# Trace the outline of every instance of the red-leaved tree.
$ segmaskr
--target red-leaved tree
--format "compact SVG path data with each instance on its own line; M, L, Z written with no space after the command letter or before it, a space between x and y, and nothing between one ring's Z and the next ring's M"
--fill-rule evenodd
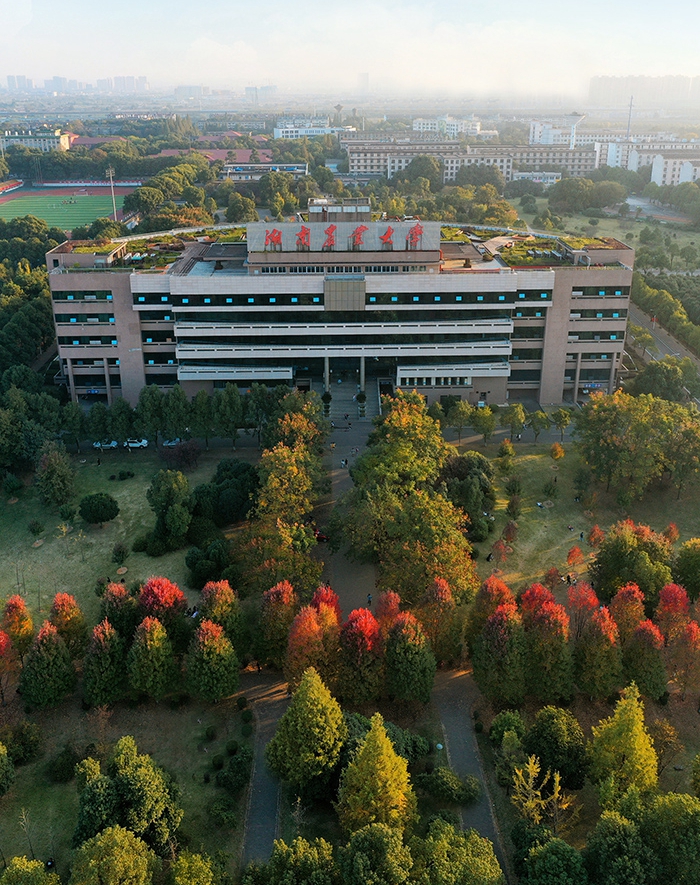
M400 595L393 591L385 591L378 595L376 607L376 619L379 624L382 637L385 637L395 622L400 612L401 600Z
M586 623L574 650L575 680L580 690L593 698L602 699L609 697L621 684L622 672L621 652L617 627L607 607L600 607Z
M668 540L670 544L674 544L679 540L680 534L677 525L671 521L662 534Z
M568 587L567 591L571 631L574 642L578 641L588 620L599 607L600 601L589 583L581 581Z
M287 649L289 629L295 616L298 604L297 596L292 585L285 579L263 593L261 615L261 629L258 646L258 658L279 669L283 667Z
M366 608L360 608L351 612L347 620L342 626L340 634L341 662L339 678L339 692L344 699L352 703L361 703L375 699L381 695L383 686L382 645L379 624L370 610Z
M687 593L684 588L677 584L664 585L660 592L659 601L655 614L655 622L663 635L667 645L673 641L684 629L690 618L690 603Z
M224 630L229 640L235 648L239 640L240 618L240 606L238 598L228 581L224 580L216 582L208 582L203 586L200 610L202 617L220 625Z
M22 660L32 643L34 636L33 621L23 598L18 595L13 595L8 600L5 606L2 623L2 628L9 636L15 650Z
M316 590L311 601L312 606L319 610L321 605L325 605L334 610L339 624L342 620L342 612L338 596L328 584L322 584Z
M457 630L455 621L456 605L449 583L441 578L436 578L421 601L416 613L419 620L427 637L436 660L440 662L453 660L458 655L458 643Z
M397 618L386 639L385 646L386 689L388 696L399 701L427 703L430 699L436 668L436 661L427 638L418 620L409 612L402 612Z
M480 634L475 638L472 657L475 678L480 689L488 698L496 702L516 706L522 703L525 693L525 642L522 618L514 603L499 605L486 620Z
M465 630L465 637L469 652L472 653L474 640L481 632L487 620L496 610L501 605L515 605L515 598L512 591L504 581L497 577L492 575L483 582L476 594Z
M321 601L317 606L304 606L296 615L290 627L284 671L290 690L294 691L298 686L305 670L311 667L315 668L329 689L334 688L336 677L339 634L339 622L336 608Z
M8 690L11 683L19 671L19 659L13 647L12 642L8 634L4 631L0 630L0 701L5 707Z
M584 555L579 546L575 545L568 551L567 558L567 565L571 568L578 568L584 563L585 559Z
M164 577L155 576L149 579L142 587L139 597L139 603L143 617L155 617L167 627L169 623L176 616L183 613L187 607L187 600L183 593L175 583Z
M625 683L635 682L641 694L645 695L654 700L658 700L666 690L668 678L662 657L662 650L664 646L664 638L656 625L650 620L645 620L638 624L625 646L623 652L623 662Z
M611 614L617 624L621 643L624 646L630 638L639 624L645 619L644 595L636 583L628 583L619 589L611 601L609 606Z
M206 619L200 623L191 642L185 661L185 673L187 689L193 696L208 702L216 702L235 693L238 687L239 677L239 664L235 651L222 626Z
M559 569L553 566L545 573L542 583L552 592L559 586L562 577Z
M573 692L573 672L571 648L569 641L569 618L564 607L553 600L545 600L530 612L527 617L523 614L525 633L526 657L526 681L528 692L545 703L555 703L570 699Z
M107 619L125 641L129 642L133 636L136 626L139 621L138 600L132 596L125 585L120 583L108 583L101 600L100 615L102 620Z
M526 627L532 620L538 610L545 604L554 604L556 601L551 591L539 583L533 583L524 591L519 600L520 610Z
M587 540L590 547L597 549L605 538L605 533L596 523L588 533Z
M122 696L126 673L126 645L124 640L106 618L93 629L92 635L83 664L83 691L86 702L91 705L100 706L112 703Z
M76 600L72 595L65 593L57 593L54 598L50 614L48 619L56 628L58 633L64 641L72 660L82 657L87 644L88 634L88 627L82 612Z

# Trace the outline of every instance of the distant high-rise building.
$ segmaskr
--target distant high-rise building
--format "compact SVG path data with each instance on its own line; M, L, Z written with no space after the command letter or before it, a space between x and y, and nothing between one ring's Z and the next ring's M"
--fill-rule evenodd
M111 78L104 79L98 79L96 86L98 92L111 92L113 89L113 82Z
M7 75L7 81L8 89L11 93L17 91L16 77L12 75Z

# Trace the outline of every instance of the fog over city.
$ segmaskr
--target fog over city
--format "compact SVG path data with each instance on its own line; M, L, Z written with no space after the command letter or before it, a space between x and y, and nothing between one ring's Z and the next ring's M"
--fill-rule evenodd
M252 83L276 83L282 91L307 91L322 94L356 87L360 73L367 73L370 93L520 96L542 94L585 96L590 78L596 75L696 75L700 6L691 0L674 3L667 14L654 2L612 4L603 0L564 4L549 0L533 5L507 0L494 4L444 0L437 2L350 0L269 0L260 4L214 0L202 6L181 2L124 0L116 6L84 0L70 0L59 7L44 0L0 0L0 78L20 71L38 81L58 75L87 82L125 72L147 76L153 90L187 82L203 82L215 87L238 89Z

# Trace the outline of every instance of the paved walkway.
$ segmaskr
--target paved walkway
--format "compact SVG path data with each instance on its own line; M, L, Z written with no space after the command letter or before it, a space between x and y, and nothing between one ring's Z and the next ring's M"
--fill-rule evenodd
M265 747L274 735L278 721L287 708L286 684L277 674L250 672L244 672L241 678L241 689L252 705L256 722L253 770L251 780L243 843L242 861L244 865L253 860L262 861L269 860L278 829L279 782L268 769L264 757Z
M470 673L452 670L437 672L432 697L443 727L445 746L450 766L460 778L470 775L476 776L482 784L483 790L480 801L462 809L461 817L464 828L473 828L493 842L495 851L503 870L507 870L503 842L497 824L491 800L486 785L475 733L472 709L478 697L478 691Z

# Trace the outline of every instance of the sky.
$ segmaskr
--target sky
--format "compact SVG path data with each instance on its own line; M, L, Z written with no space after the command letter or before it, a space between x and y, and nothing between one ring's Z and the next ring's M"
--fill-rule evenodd
M198 84L239 90L248 85L276 84L279 90L329 94L356 89L359 73L368 73L372 94L432 95L586 94L591 75L700 75L700 4L695 0L676 0L666 8L654 0L559 0L476 2L468 0L285 0L208 0L202 4L181 0L121 0L116 4L91 0L0 0L0 77L4 85L6 74L24 74L38 83L55 75L91 82L116 75L147 75L152 87Z

